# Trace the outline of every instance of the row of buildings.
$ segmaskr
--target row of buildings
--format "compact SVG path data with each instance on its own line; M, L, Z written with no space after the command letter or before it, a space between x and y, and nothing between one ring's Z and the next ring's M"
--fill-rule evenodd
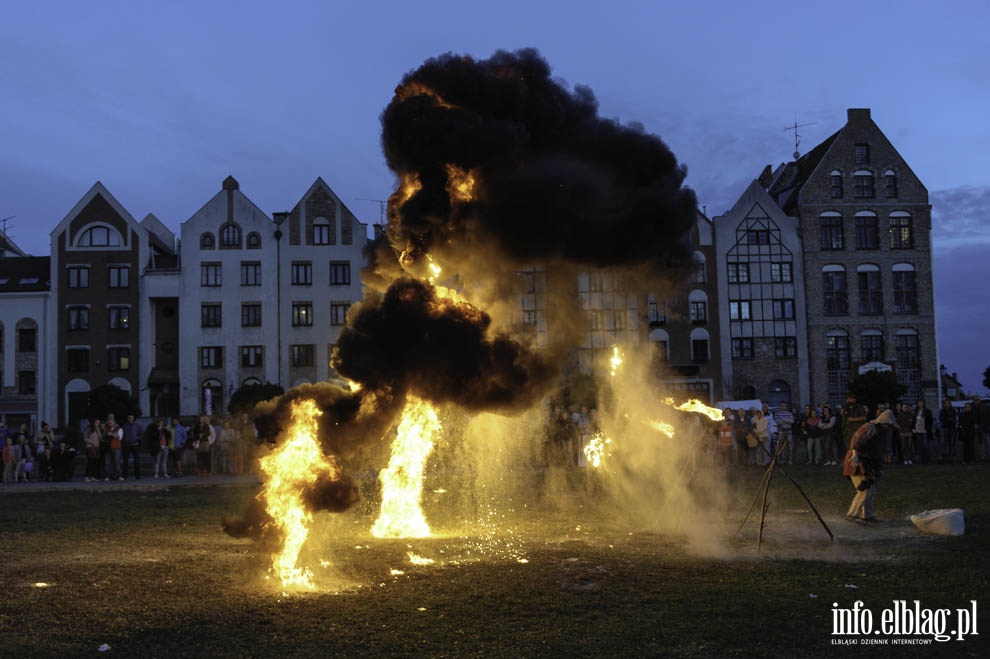
M0 386L0 418L8 424L48 420L58 427L83 421L92 389L112 383L134 395L147 415L190 414L223 410L230 394L242 384L272 382L286 387L330 378L329 355L350 305L362 297L360 269L365 265L369 226L359 222L321 178L316 180L290 212L268 214L256 207L229 176L218 193L173 233L151 214L138 223L101 183L95 184L51 233L51 256L25 256L5 236L0 264ZM582 370L595 372L612 343L649 345L659 373L670 389L708 401L759 398L773 403L842 402L850 378L868 369L892 370L909 391L905 398L937 402L940 392L932 283L931 212L927 190L875 123L868 109L849 109L847 124L806 154L775 168L768 166L725 214L710 219L700 212L690 235L694 251L695 276L674 294L643 290L618 290L609 272L585 272L574 284L587 318L586 340L576 356ZM519 292L519 323L546 328L545 274L537 269L520 273L526 284Z

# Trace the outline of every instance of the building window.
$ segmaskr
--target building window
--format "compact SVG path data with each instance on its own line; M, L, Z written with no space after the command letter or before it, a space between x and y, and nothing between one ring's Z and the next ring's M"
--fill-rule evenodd
M750 283L749 268L749 264L745 262L729 262L727 265L727 274L729 283Z
M295 327L312 326L313 322L313 308L311 302L292 302L292 325Z
M262 305L259 303L242 303L241 308L241 327L260 327L262 324Z
M872 199L874 196L874 177L872 173L862 171L854 173L854 198L859 199Z
M294 344L290 346L290 358L292 367L310 367L314 365L314 344Z
M200 239L200 250L211 250L215 249L215 239L212 233L202 233Z
M627 329L627 317L626 310L612 310L613 328L618 331Z
M770 265L771 282L776 283L789 283L793 281L793 271L791 262L772 262Z
M695 251L692 256L692 265L694 269L694 283L705 283L707 278L706 267L706 260L702 252Z
M820 248L823 250L840 250L844 249L843 223L841 215L837 213L820 215Z
M848 294L846 272L842 270L823 271L823 282L824 306L823 313L826 315L844 315L848 313Z
M331 302L330 307L330 324L335 326L344 325L346 321L346 314L350 307L350 302L345 302Z
M837 171L833 171L830 176L831 188L831 198L841 199L843 196L843 181L842 174Z
M709 343L708 339L694 339L691 341L692 357L692 363L705 363L709 361Z
M89 371L89 348L82 348L70 347L66 349L66 359L67 371L73 373L85 373Z
M901 266L895 265L893 275L894 309L894 313L905 314L918 312L918 302L916 278L916 274L912 266Z
M206 369L221 368L223 365L223 346L200 347L200 367Z
M892 216L890 218L890 245L891 249L913 249L913 225L911 216L902 215Z
M770 234L769 230L762 229L760 230L752 229L746 231L746 241L748 245L770 245Z
M866 164L870 162L870 149L868 144L864 143L855 143L854 154L855 164Z
M293 261L291 267L291 285L312 285L312 263L308 261Z
M919 336L914 332L909 330L902 330L895 337L896 375L899 383L907 387L907 391L901 399L913 403L921 398L920 374L921 368Z
M592 272L588 274L589 280L589 291L594 292L599 292L603 290L603 281L602 276L600 272Z
M663 362L665 363L669 361L669 339L661 339L659 340L654 340L653 343L655 347L655 352L656 358L659 362Z
M523 324L530 326L536 326L538 323L538 318L536 310L523 310Z
M89 288L89 267L83 266L71 266L67 268L67 284L68 288Z
M262 243L260 234L256 232L252 232L247 235L246 243L247 249L260 249Z
M241 368L258 368L263 367L263 357L264 351L263 346L242 346L240 350L241 358Z
M850 352L848 336L843 335L826 336L826 388L829 402L836 404L845 400L850 380Z
M125 306L110 306L108 309L108 329L123 329L125 330L129 328L129 307Z
M884 357L884 353L883 336L878 333L874 334L862 334L861 339L862 358L863 362L883 361Z
M201 263L201 287L218 287L222 285L222 267L220 263L214 262L209 263Z
M34 328L19 328L17 331L17 352L28 353L35 353L37 349L37 330Z
M130 347L110 347L107 349L108 371L125 371L129 369L130 351Z
M885 197L889 199L897 198L898 192L897 176L892 170L888 170L884 174Z
M201 305L201 327L206 328L218 328L222 326L222 307L220 303L205 303Z
M796 337L776 337L774 341L775 357L780 358L793 358L797 356L797 344Z
M119 247L121 244L121 239L118 232L108 227L100 226L93 226L84 230L80 235L76 243L76 247Z
M240 274L241 286L260 286L262 282L261 266L260 262L241 262L240 267Z
M330 285L351 285L351 280L350 263L347 261L331 261L329 265L329 281Z
M772 311L774 320L795 320L794 299L776 299L772 301Z
M330 226L328 222L324 220L318 220L312 226L312 245L330 245Z
M227 223L222 226L220 232L220 239L221 247L230 248L240 247L241 243L241 228L235 224Z
M602 310L598 309L593 309L589 311L590 330L601 330L605 329L604 314Z
M84 306L73 306L67 308L68 316L68 331L85 331L89 329L89 316L90 318L89 308Z
M856 249L863 250L873 250L879 248L878 227L878 217L874 214L857 214L855 219L856 231Z
M751 300L736 300L729 302L729 312L730 320L751 320Z
M732 359L753 359L754 355L753 344L753 338L732 338L731 343Z
M703 323L707 322L707 303L704 301L691 301L689 309L689 318L692 323Z
M129 266L108 266L108 284L110 288L127 288L129 284Z
M37 377L35 371L25 370L17 372L18 394L21 395L36 395L36 385Z
M868 266L861 266L862 269L857 273L859 293L859 313L863 315L879 315L883 313L883 299L882 292L881 273L878 267L874 269L864 269Z
M665 305L659 305L655 302L648 302L648 321L650 325L663 325L667 323L667 311Z

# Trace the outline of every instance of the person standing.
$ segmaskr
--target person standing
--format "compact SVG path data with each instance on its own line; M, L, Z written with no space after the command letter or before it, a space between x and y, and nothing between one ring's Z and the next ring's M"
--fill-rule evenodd
M750 450L754 455L755 464L762 466L766 466L769 462L769 455L768 432L769 424L763 410L756 410L753 420L753 432L757 439L757 447Z
M822 431L821 426L822 420L817 411L813 408L809 410L809 416L805 419L803 423L808 459L806 464L819 464L822 460Z
M177 477L183 477L183 458L187 443L188 429L182 425L178 417L173 417L172 422L173 449L172 453L175 470Z
M941 426L943 439L943 452L942 459L951 462L955 462L956 456L956 446L958 435L957 425L958 421L958 415L950 400L947 399L943 401L941 410L939 412L939 421Z
M929 444L932 433L933 416L923 400L919 400L916 407L912 432L914 448L914 453L920 456L922 464L928 464L930 460Z
M778 448L781 446L788 446L792 439L792 428L795 422L794 414L790 411L788 403L782 402L778 411L775 416L775 419L778 430L778 435L777 446L773 448L775 456L780 451L781 458L783 457L783 452ZM790 451L789 447L783 450ZM786 460L781 460L779 462L786 462Z
M168 428L165 424L163 419L159 418L155 423L151 439L153 443L152 450L154 457L154 478L159 478L160 473L166 479L170 477L167 471L169 448L171 441L171 435Z
M106 470L106 474L104 480L124 480L121 474L121 461L122 455L123 433L122 428L116 424L113 415L108 417L105 437L108 437L108 449L107 458L105 462Z
M122 475L125 480L128 478L128 470L129 464L133 459L134 478L140 481L140 452L142 437L144 430L140 424L136 422L133 415L128 415L126 421L121 428L122 432L123 456Z
M27 483L30 479L29 475L31 468L26 468L27 463L32 461L33 457L29 441L29 437L24 424L20 424L18 431L13 436L15 456L15 464L14 481L17 482L23 481Z
M973 409L975 416L977 427L974 429L977 442L977 448L983 451L982 459L985 461L990 461L990 404L984 402L978 397L973 397Z
M840 457L837 451L837 441L835 435L837 420L829 405L826 404L822 406L822 412L820 428L822 432L821 442L824 460L823 464L826 466L838 465Z
M846 401L841 410L840 415L842 423L842 444L840 448L840 453L844 454L851 445L851 439L856 430L866 422L867 412L864 406L857 403L856 395L849 393L846 398Z
M855 495L846 514L847 519L861 523L878 521L874 514L876 481L879 477L882 466L882 452L877 431L877 426L872 423L862 423L850 439L850 448L843 464L843 475L849 477L855 490Z
M198 422L193 428L191 435L193 447L196 451L197 463L197 475L202 476L206 476L210 474L211 464L211 449L215 439L215 433L209 419L206 415L201 415Z
M99 480L100 474L102 435L99 420L93 419L83 433L83 445L86 452L85 482L89 482Z
M973 464L975 461L975 435L976 415L972 403L966 402L962 411L959 415L958 421L959 425L959 435L963 450L963 464Z

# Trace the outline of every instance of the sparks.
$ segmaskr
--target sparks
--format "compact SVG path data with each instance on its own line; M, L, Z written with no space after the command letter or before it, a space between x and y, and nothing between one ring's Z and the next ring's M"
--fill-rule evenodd
M606 447L612 440L603 436L599 431L589 441L583 450L589 465L596 469L600 467L606 454Z
M410 396L398 426L396 437L391 446L392 452L388 467L380 473L382 489L381 511L372 528L372 534L376 537L429 537L431 533L421 507L424 466L433 446L432 437L442 429L435 411L429 403Z
M312 570L297 566L299 555L308 535L313 516L303 504L301 493L321 477L339 478L340 472L334 457L324 455L317 440L317 419L322 413L312 399L294 402L291 411L292 422L281 445L258 463L267 480L259 496L265 501L266 509L284 537L282 550L273 556L273 569L284 587L313 589Z
M622 355L619 350L618 346L612 346L612 355L609 361L610 365L610 375L614 378L619 368L623 362Z

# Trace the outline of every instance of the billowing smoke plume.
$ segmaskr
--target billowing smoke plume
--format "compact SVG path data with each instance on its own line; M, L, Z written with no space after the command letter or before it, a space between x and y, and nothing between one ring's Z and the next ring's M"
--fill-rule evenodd
M581 315L572 289L578 269L605 267L656 273L689 259L684 237L696 218L696 196L682 184L687 173L661 139L640 129L599 117L594 93L584 87L569 91L535 50L499 52L486 61L449 54L431 60L405 76L382 116L384 153L400 184L390 199L386 237L374 250L374 271L363 279L370 292L350 313L331 362L338 373L362 386L358 394L327 385L292 390L256 413L260 434L271 439L287 424L292 400L315 397L325 413L319 422L322 446L350 468L357 456L385 443L384 435L409 393L436 403L453 403L472 411L508 411L534 405L555 384L562 341L552 336L548 348L536 353L528 336L513 337L495 329L490 315L471 304L442 298L425 279L431 265L439 264L484 309L511 308L511 279L521 267L547 267L566 295L547 295L558 332L573 340L573 320ZM336 509L350 504L354 490L346 485L307 499L312 507ZM264 517L248 515L238 532L256 535Z
M425 254L442 254L493 242L505 257L521 264L557 260L601 267L632 264L662 265L685 254L682 238L694 221L697 205L693 191L682 186L687 171L658 137L598 116L596 99L590 89L578 86L572 92L552 76L547 62L531 49L511 53L501 51L485 61L449 54L430 60L404 78L382 117L384 151L389 165L403 183L390 200L388 237L404 258L415 260Z

